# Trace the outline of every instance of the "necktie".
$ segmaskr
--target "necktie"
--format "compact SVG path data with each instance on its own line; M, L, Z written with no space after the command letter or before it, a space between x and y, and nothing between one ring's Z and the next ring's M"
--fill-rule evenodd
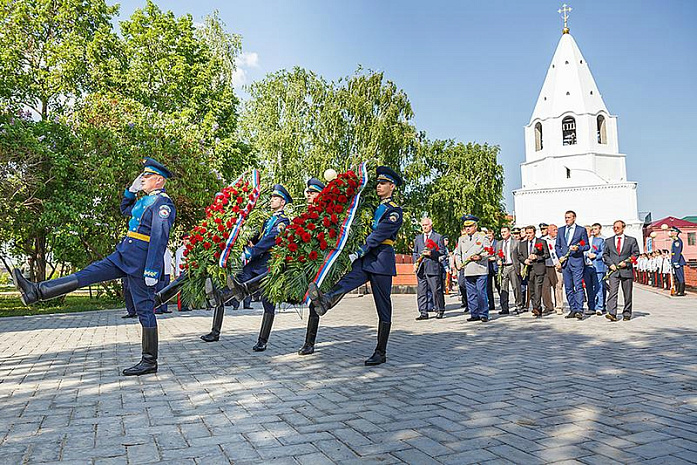
M533 245L533 241L531 240L527 242L529 242L528 249L529 247L529 255L532 254Z
M617 247L616 245L618 256L621 252L621 236L618 236L617 239Z
M504 244L505 256L506 264L510 263L511 262L509 252L509 244L510 240L506 240Z
M571 231L570 227L567 226L565 230L565 240L568 245L570 232Z

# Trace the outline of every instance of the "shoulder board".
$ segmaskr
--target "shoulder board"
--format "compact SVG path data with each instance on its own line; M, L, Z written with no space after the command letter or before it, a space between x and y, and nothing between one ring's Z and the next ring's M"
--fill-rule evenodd
M398 207L400 206L393 201L390 201L389 204L390 206L394 207Z
M170 197L165 193L163 192L159 194L161 196L169 199Z

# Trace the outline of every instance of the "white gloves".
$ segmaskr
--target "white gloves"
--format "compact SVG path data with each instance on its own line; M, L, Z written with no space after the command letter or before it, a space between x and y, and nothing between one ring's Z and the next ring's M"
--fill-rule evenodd
M158 282L158 279L150 277L145 277L145 282L146 286L151 287L155 286Z
M358 259L358 254L354 253L350 253L348 257L352 263Z
M128 189L128 191L135 194L141 190L142 190L142 174L140 174L133 182L131 185Z
M248 260L247 256L243 251L240 256L240 261L244 267L247 264Z

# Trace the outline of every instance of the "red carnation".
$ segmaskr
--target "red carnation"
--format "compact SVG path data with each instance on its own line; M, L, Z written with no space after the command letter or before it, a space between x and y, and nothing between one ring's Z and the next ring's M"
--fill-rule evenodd
M205 221L204 220L201 224L204 228L207 227L207 222Z
M218 247L222 250L224 250L226 246L226 244L222 242L218 244Z
M329 229L328 231L330 239L331 238L335 238L337 235L337 233L335 229Z
M188 255L189 251L189 249L185 249L183 252L183 256L186 257Z
M317 259L318 257L317 251L313 250L309 253L308 258L313 261Z
M306 262L305 261L305 257L304 255L300 255L299 257L298 255L298 261L302 263Z
M582 240L584 239L580 240L579 245L581 246L585 246L585 244L586 244L584 240Z
M221 252L215 252L213 255L215 259L219 259L221 254L219 253Z
M313 219L318 219L319 217L318 213L316 211L312 211L310 215L310 218Z
M281 236L277 236L275 240L275 244L278 245L280 245L283 239Z
M320 232L317 236L317 239L321 241L325 239L325 234L324 232Z
M345 195L341 195L338 197L338 201L342 203L346 203L348 200L348 199Z
M312 230L316 229L316 225L313 223L308 223L306 226L308 230Z
M428 239L425 245L427 248L438 251L439 249L439 248L436 242L435 243L432 239ZM486 247L485 250L487 249Z
M207 250L211 248L211 243L206 241L206 242L203 243L203 248Z
M298 245L294 243L289 243L288 245L288 249L292 252L296 252L298 249Z
M285 261L288 262L292 261L293 260L292 256L288 255L285 257Z
M537 243L535 246L535 248L541 252L543 251L543 245L541 243Z
M253 194L249 194L249 195L248 197L251 202L254 198L254 195Z
M223 238L227 240L229 237L229 233L228 231L224 231L222 235L223 235Z
M322 221L323 226L326 228L328 228L330 226L331 222L330 218L328 217L324 217Z
M353 196L355 194L355 190L351 187L350 187L346 190L346 194L349 196Z
M500 249L497 253L497 255L500 259L504 259L505 257L504 252L501 250Z
M311 238L311 235L308 233L306 233L301 236L303 241L303 242L307 243L310 242Z
M244 199L242 198L244 197L238 196L236 200L237 203L240 204L242 203Z
M203 241L203 236L199 234L195 236L195 239L199 242Z
M213 242L218 243L222 242L221 241L221 238L218 236L216 235L212 237Z
M323 240L321 240L320 243L320 248L322 251L326 250L326 249L328 246L327 242Z
M334 223L338 223L338 218L336 214L332 214L331 217L331 222Z
M220 224L219 224L217 228L219 232L223 232L225 229L224 225Z

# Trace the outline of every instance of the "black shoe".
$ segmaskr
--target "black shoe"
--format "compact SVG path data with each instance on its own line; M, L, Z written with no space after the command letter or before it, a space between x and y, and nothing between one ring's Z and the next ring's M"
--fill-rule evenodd
M215 342L219 341L219 334L217 334L213 332L200 336L200 339L204 341L205 342Z
M314 346L313 344L305 343L298 351L298 355L309 355L314 353Z
M326 312L337 304L345 294L342 288L336 286L326 293L322 293L315 282L310 282L308 289L308 294L316 312L319 316L323 316Z
M363 363L367 366L375 366L386 362L386 347L389 336L391 326L390 322L379 321L378 330L378 339L376 348L372 356Z
M631 319L631 317L629 316L623 316L623 321L630 321Z
M137 314L126 314L128 315L124 315L120 318L125 319L137 318Z
M467 322L478 321L480 321L480 318L478 317L471 316L470 318L466 319Z
M268 341L274 320L275 314L264 312L258 340L256 344L251 348L256 352L261 352L266 350Z
M467 304L465 303L461 303L460 308L467 308Z
M536 317L541 317L542 315L541 311L537 309L533 309L532 312L532 314Z
M480 320L482 322L488 322L488 317L481 317Z
M150 373L156 373L158 368L157 364L158 350L158 336L157 327L152 328L142 328L142 357L140 362L134 366L127 369L123 370L123 375L128 376L137 376Z
M573 312L571 312L565 316L565 318L570 319L575 317L575 312L571 311Z
M502 310L497 313L500 315L509 315L510 313L510 311L508 310Z
M575 316L578 320L582 320L583 319L583 315L582 312L577 312L576 311Z
M611 321L614 322L618 321L617 317L614 315L608 313L608 314L605 315L606 318Z
M426 314L422 314L415 318L415 320L419 321L420 320L426 320L430 317Z
M444 317L444 311L441 311L437 313L436 318L437 319L443 319Z

